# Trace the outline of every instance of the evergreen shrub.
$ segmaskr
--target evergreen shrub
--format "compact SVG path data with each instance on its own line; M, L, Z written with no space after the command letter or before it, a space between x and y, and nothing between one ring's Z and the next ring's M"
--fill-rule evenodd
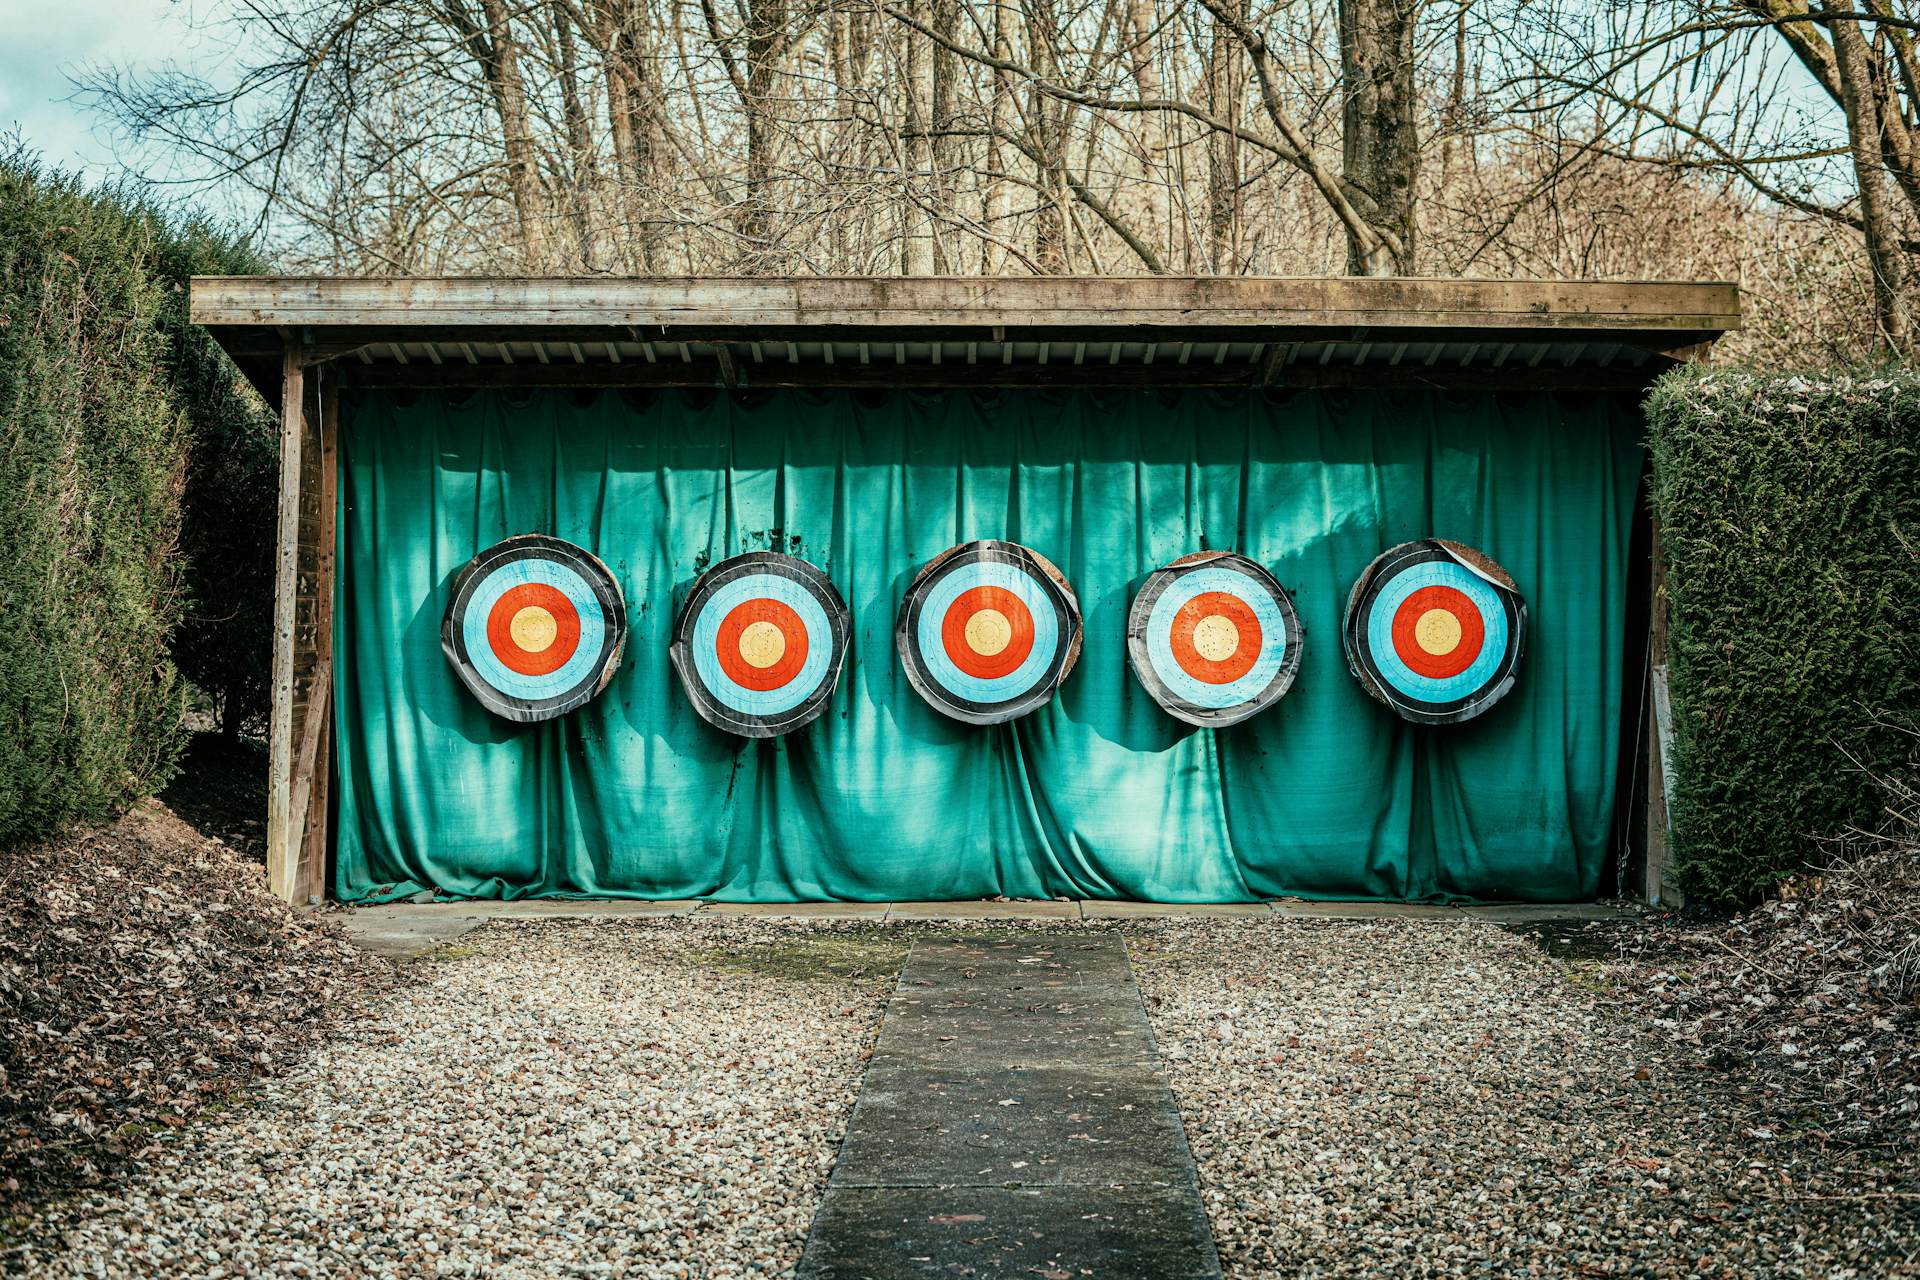
M165 293L150 268L156 249L155 223L143 211L16 157L0 157L0 844L41 837L72 821L99 821L167 780L178 750L183 697L165 642L180 612L181 576L176 551L186 438L184 420L167 379L165 339L158 326Z
M171 218L135 194L89 188L18 150L0 153L0 846L50 836L67 824L102 820L166 783L180 751L186 675L207 694L230 729L250 725L265 715L270 654L277 437L273 417L206 333L187 322L188 276L197 273L245 274L260 268L241 242L200 220Z
M1876 779L1912 767L1911 715L1920 705L1920 375L1906 368L1804 375L1695 365L1663 377L1648 401L1656 508L1667 570L1670 688L1674 713L1672 835L1681 882L1691 896L1724 906L1749 902L1817 856L1817 842L1853 827L1876 828L1883 790Z

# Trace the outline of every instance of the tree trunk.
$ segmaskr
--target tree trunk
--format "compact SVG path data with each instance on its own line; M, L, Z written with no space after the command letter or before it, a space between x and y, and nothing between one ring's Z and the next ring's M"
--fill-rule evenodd
M1873 278L1879 344L1899 355L1909 354L1913 345L1912 326L1906 299L1906 272L1881 144L1880 96L1873 83L1873 59L1857 21L1832 22L1832 40L1859 193L1865 245Z
M1208 265L1212 273L1233 274L1237 255L1239 208L1239 140L1225 133L1213 132L1206 138ZM1205 72L1206 105L1212 116L1238 125L1240 112L1239 47L1236 38L1217 20L1212 27ZM1228 0L1236 17L1245 18L1245 0Z
M627 250L628 269L651 274L657 270L658 236L642 204L655 177L657 143L660 136L657 118L661 93L652 63L652 40L645 16L632 0L607 0L596 10L596 31L605 59L606 106L619 192L618 221Z
M1447 100L1447 111L1441 150L1441 189L1451 190L1456 154L1466 130L1466 89L1468 54L1468 16L1472 0L1459 0L1454 19L1453 44L1453 64Z
M511 15L505 0L480 0L489 55L481 60L502 126L502 141L510 188L519 225L521 246L529 270L545 270L545 239L543 218L526 95L520 67L518 45L511 28Z
M606 71L607 111L616 176L623 198L636 182L640 167L636 162L636 145L633 126L633 107L628 78L619 62L621 55L620 43L616 35L608 44L608 60Z
M1028 91L1026 114L1030 125L1030 138L1039 158L1035 164L1039 205L1034 216L1034 260L1045 274L1066 274L1070 268L1070 228L1067 211L1068 193L1064 176L1067 120L1064 104L1035 86ZM1056 75L1053 14L1037 4L1027 7L1028 63L1040 77L1051 81Z
M905 64L902 120L903 188L900 199L903 274L917 276L933 275L935 254L930 219L922 205L932 200L932 124L934 97L933 42L911 29L902 28ZM931 4L924 0L914 5L916 19L929 20Z
M985 189L982 201L982 219L989 232L996 238L1007 235L1011 206L1010 186L1003 175L1007 163L1001 139L1008 126L1009 105L1014 86L1004 71L996 69L991 72L988 111L988 129L985 144ZM1014 51L1007 30L1006 5L995 5L992 9L992 56L1005 61L1012 61ZM982 246L981 274L991 276L1004 273L1009 255L1005 248L990 238Z
M1803 66L1831 99L1851 115L1834 44L1821 37L1819 24L1784 20L1811 14L1807 0L1741 0L1741 9L1769 19ZM1895 178L1911 209L1920 213L1920 141L1902 114L1898 96L1889 77L1872 86L1876 102L1876 115L1881 127L1882 161ZM1913 64L1911 36L1903 30L1882 25L1876 34L1893 39L1910 96L1920 75L1920 67ZM1887 11L1881 0L1868 0L1864 9L1883 14ZM1840 11L1850 11L1851 7L1843 5Z
M1343 81L1343 192L1365 220L1398 242L1398 251L1385 244L1370 250L1350 236L1349 272L1359 275L1411 275L1415 268L1415 204L1419 154L1414 42L1419 0L1339 0L1339 18Z
M1160 78L1154 60L1154 43L1159 23L1155 0L1125 0L1124 17L1126 23L1130 65L1142 98L1155 99L1161 96Z
M738 224L738 233L747 243L747 253L762 256L771 248L773 212L772 174L775 139L771 110L788 17L785 0L752 0L749 10L746 55L746 90L744 106L747 127L746 198Z
M825 20L834 105L837 119L848 120L855 118L861 105L858 92L865 80L867 43L860 17L838 6L828 8ZM862 260L860 237L851 219L834 219L830 229L834 260L840 267ZM859 163L858 153L839 157L848 167Z
M592 198L598 183L597 160L579 90L576 47L571 24L565 7L556 7L553 12L562 102L570 152L569 175L571 190L571 208L581 264L589 271L594 270L596 258L592 227Z
M931 177L928 196L935 214L928 217L934 257L933 270L942 274L958 274L952 251L952 235L943 219L949 215L955 201L956 140L952 135L956 116L958 61L948 49L937 45L931 49L933 82L931 122L935 133L929 150ZM947 38L953 38L958 21L959 0L933 0L933 26Z

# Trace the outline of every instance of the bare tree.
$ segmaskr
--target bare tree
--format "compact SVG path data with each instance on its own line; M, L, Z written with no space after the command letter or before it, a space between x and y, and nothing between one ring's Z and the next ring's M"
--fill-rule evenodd
M1525 65L1505 85L1508 109L1519 110L1532 137L1552 133L1564 145L1570 122L1583 132L1571 164L1607 157L1720 178L1767 202L1781 218L1803 217L1856 231L1871 284L1874 345L1900 355L1912 350L1908 263L1920 217L1920 71L1913 54L1914 17L1890 0L1811 6L1805 0L1658 0L1615 12L1541 4L1524 42ZM1772 54L1777 48L1790 53L1786 64Z
M1866 251L1873 275L1877 322L1881 340L1895 351L1908 352L1912 339L1906 294L1907 271L1888 184L1885 147L1891 132L1906 133L1899 117L1882 120L1882 109L1894 106L1884 98L1875 76L1884 76L1884 64L1871 53L1856 21L1842 20L1831 23L1831 39L1841 103L1846 113ZM1829 4L1824 11L1836 12Z
M1757 294L1744 344L1801 358L1910 346L1910 255L1920 240L1920 66L1906 0L1648 0L1625 6L1577 0L394 0L215 0L208 34L233 52L231 73L93 74L87 83L109 117L172 166L158 177L215 185L258 216L261 245L291 267L353 272L880 273L1169 272L1736 276Z

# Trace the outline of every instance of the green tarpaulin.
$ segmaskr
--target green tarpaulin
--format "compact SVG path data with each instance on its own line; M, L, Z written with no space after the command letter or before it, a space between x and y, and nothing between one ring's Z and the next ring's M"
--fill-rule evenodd
M1614 813L1629 542L1642 427L1630 400L1539 393L669 391L446 395L366 392L343 405L336 704L339 815L335 891L344 900L388 899L429 888L464 896L604 895L761 901L1073 896L1209 902L1274 897L1571 900L1595 895ZM1415 728L1368 698L1345 667L1339 624L1350 583L1382 549L1430 535L1480 547L1509 569L1529 603L1533 628L1517 691L1481 719L1456 727ZM1085 620L1085 654L1053 703L1014 724L980 729L942 718L911 689L894 654L895 612L917 567L954 543L984 537L1019 540L1054 560L1076 589ZM632 625L621 668L595 702L556 721L521 726L493 718L458 684L438 634L453 577L480 548L527 531L554 534L598 553L626 591ZM691 709L667 661L674 613L701 569L731 554L773 547L823 566L852 610L851 656L827 715L789 737L750 742L710 728ZM1126 609L1148 571L1199 548L1234 549L1269 566L1293 596L1306 629L1304 661L1294 688L1275 708L1229 730L1198 730L1171 719L1138 686L1126 662Z

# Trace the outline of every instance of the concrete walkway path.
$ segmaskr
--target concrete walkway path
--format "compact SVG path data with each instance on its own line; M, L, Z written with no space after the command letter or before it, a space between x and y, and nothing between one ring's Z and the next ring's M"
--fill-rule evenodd
M841 902L740 904L693 900L547 899L512 901L483 900L388 904L337 910L351 939L364 950L402 960L453 942L492 920L583 920L683 916L751 917L788 920L857 920L888 924L919 922L1067 921L1219 916L1355 920L1408 919L1494 922L1512 924L1622 919L1644 909L1639 904L1613 903L1452 906L1367 902L1311 902L1297 901L1212 904L1176 904L1084 900L995 900L875 903Z
M1040 1277L1044 1280L1217 1280L1220 1272L1184 1130L1161 1070L1122 936L1108 932L919 939L914 945L881 1025L877 1046L795 1280L892 1280L896 1277Z

